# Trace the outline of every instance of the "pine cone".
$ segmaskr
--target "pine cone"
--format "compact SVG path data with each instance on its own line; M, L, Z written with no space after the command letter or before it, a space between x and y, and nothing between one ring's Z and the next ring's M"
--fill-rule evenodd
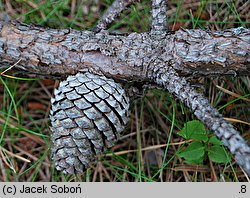
M116 141L120 138L120 135L128 121L129 107L129 100L120 84L111 79L109 79L104 76L95 75L87 72L88 73L78 73L74 76L69 76L66 80L61 82L58 88L54 92L55 97L51 99L52 107L50 112L51 126L52 153L52 157L54 161L56 169L64 172L62 173L81 173L85 171L95 159L96 154L101 154L108 148L112 147Z

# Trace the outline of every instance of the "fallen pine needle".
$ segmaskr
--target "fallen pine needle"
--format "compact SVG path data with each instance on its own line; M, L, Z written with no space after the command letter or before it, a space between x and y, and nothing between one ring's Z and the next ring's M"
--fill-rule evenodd
M106 154L103 156L113 156L114 154L117 155L127 154L129 153L136 152L139 150L135 149L133 150L122 151L111 153ZM162 144L160 145L156 145L143 148L140 150L143 151L158 149L164 147L168 146L166 145L168 144ZM180 145L180 144L192 142L193 141L192 139L188 141L184 141L176 143L171 143L168 145Z
M230 91L218 85L216 85L217 88L226 93L237 98L241 98L243 100L250 102L250 99L242 97L242 96L236 93Z
M250 123L248 122L247 122L233 118L228 118L224 117L224 119L231 122L235 122L245 124L250 126Z
M9 151L2 147L1 149L5 151L3 152L5 152L10 155L19 159L25 162L26 162L30 163L31 161L23 157L13 153Z

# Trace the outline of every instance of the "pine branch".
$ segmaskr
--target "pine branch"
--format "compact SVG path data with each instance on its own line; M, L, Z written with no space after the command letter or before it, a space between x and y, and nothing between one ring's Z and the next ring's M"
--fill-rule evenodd
M155 82L159 85L166 88L171 94L173 94L183 102L193 111L197 118L203 122L207 128L214 132L217 137L219 138L235 157L236 162L250 175L250 148L248 144L241 136L222 116L209 102L203 95L199 93L192 87L190 85L184 77L180 77L173 68L171 62L167 68L165 65L167 61L162 60L158 59L151 64L151 67L154 68L152 77ZM152 0L152 34L164 35L166 28L166 0ZM200 54L204 52L201 48L197 48L193 53ZM202 35L194 35L191 37L196 38L194 37L202 38ZM209 50L213 49L216 45L210 45ZM220 55L219 59L223 59L225 57ZM187 53L183 51L183 56L187 55ZM182 39L185 34L178 38ZM235 34L235 32L231 32L230 35ZM231 43L231 41L228 41L227 45ZM221 35L218 32L217 35ZM193 50L189 50L189 53ZM187 31L189 35L192 31L190 33Z
M218 111L218 110L214 108L204 96L196 91L193 87L191 87L184 77L179 77L175 71L170 65L167 69L161 61L154 62L155 67L155 71L153 77L154 81L159 85L166 88L171 94L173 94L188 106L198 119L204 123L206 127L212 131L223 143L230 151L234 156L237 163L250 175L250 148L248 144L234 128L231 124L228 123Z
M176 32L172 32L158 37L149 33L132 33L128 36L114 35L110 35L106 32L95 33L88 31L79 31L71 29L47 29L15 22L11 23L0 22L0 69L5 69L15 65L12 69L18 70L26 75L31 74L42 77L49 78L64 78L70 74L74 74L80 71L91 71L109 76L126 80L148 80L153 73L148 64L157 59L162 59L165 63L165 67L169 66L168 62L175 63L171 66L177 71L180 76L195 77L203 76L250 75L250 61L249 57L250 41L250 29L238 28L215 32L199 30L187 30L183 29Z
M136 1L139 1L137 0L115 0L112 4L107 10L102 17L98 22L97 26L92 30L95 32L99 32L99 31L107 29L107 26L113 22L121 13L123 11L130 5Z

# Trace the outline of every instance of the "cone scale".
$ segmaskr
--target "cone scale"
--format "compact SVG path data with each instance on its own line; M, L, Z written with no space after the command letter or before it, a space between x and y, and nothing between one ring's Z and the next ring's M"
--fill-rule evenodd
M61 171L64 173L83 173L96 159L96 154L100 155L107 149L113 146L120 137L129 119L129 100L125 93L125 91L119 83L117 83L112 79L86 72L87 73L78 73L73 76L69 76L66 80L61 82L58 88L54 92L54 96L51 100L52 106L50 113L51 125L52 156L56 169Z

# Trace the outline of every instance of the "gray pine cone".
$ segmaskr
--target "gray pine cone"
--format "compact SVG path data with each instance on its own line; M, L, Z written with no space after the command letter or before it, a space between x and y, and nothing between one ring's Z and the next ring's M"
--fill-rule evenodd
M120 84L103 76L95 75L88 72L84 73L78 73L73 76L69 76L66 80L61 82L58 88L54 92L54 98L51 99L52 107L50 113L51 125L52 157L54 161L56 169L70 174L77 173L81 173L85 171L95 159L96 154L101 154L108 148L112 147L117 140L119 139L120 135L128 121L129 113L129 100Z

